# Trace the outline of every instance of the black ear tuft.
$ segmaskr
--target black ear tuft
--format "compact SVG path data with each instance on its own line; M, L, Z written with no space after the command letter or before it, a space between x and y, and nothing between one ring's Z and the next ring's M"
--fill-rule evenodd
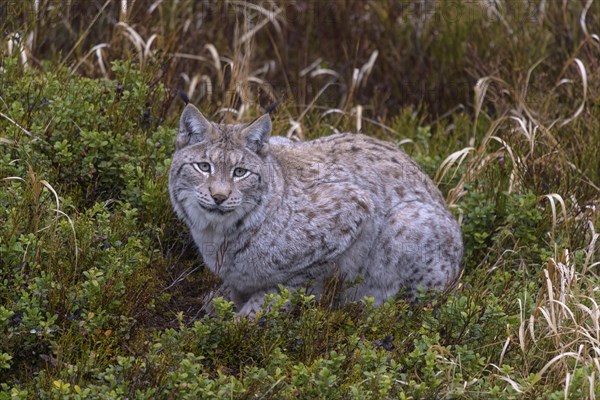
M176 142L176 149L178 150L191 144L203 141L212 129L211 124L194 105L188 104L185 108L180 119L179 131Z
M267 107L265 110L265 114L269 114L273 113L282 102L284 100L280 99L273 103L268 106Z
M178 95L185 103L187 106L190 102L189 97L187 95L183 90L178 90Z

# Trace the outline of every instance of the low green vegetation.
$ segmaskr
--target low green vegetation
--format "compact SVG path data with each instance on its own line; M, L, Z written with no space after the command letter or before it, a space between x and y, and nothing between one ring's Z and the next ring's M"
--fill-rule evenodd
M53 2L37 2L48 11L34 18L28 2L5 19L0 69L0 399L213 398L333 399L510 398L586 399L600 397L599 257L600 203L600 86L598 5L500 1L504 8L463 1L469 20L449 19L458 2L418 2L433 8L416 10L417 2L359 1L338 8L300 1L293 7L285 2L143 2L121 8L112 5L76 16L78 4L68 4L61 19ZM236 320L231 303L211 296L219 281L205 270L185 228L171 210L166 179L180 110L176 88L182 88L208 115L247 121L284 92L286 99L273 116L275 133L306 139L357 128L400 145L438 182L462 227L466 251L463 276L457 286L437 297L425 292L415 305L396 298L376 309L368 300L333 310L309 296L285 291L271 299L273 307L255 320ZM433 94L425 87L403 95L407 83L424 81L441 90ZM304 55L286 53L285 31L293 44L304 47ZM273 61L276 72L256 71ZM306 72L301 72L318 57L322 60ZM329 31L338 26L341 42ZM205 315L212 300L215 316ZM52 33L57 38L51 43L42 40ZM318 23L329 16L333 26ZM290 313L280 309L290 300Z

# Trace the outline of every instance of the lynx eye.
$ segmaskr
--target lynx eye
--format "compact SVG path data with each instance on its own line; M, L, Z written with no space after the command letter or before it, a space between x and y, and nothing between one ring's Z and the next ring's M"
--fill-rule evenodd
M240 178L246 176L249 172L249 171L243 168L238 167L233 170L233 176L237 178Z
M200 162L202 163L194 163L193 166L197 171L205 173L210 173L211 169L211 165L209 163L205 162Z

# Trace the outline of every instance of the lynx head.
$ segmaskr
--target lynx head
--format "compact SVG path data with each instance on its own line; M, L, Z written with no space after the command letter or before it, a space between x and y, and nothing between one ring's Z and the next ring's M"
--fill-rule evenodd
M173 157L169 178L169 189L172 203L179 217L190 226L201 229L210 227L217 229L226 229L245 216L259 205L267 186L265 182L268 172L268 165L265 160L268 153L268 141L271 131L271 120L267 113L250 124L218 124L208 121L197 108L189 103L182 113L176 144L176 151Z

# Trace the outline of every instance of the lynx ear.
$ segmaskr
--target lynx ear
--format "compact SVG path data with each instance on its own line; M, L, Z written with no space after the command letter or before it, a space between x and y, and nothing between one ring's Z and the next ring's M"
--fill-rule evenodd
M211 124L194 105L188 104L185 108L180 119L179 131L176 142L176 149L178 150L191 144L200 142L204 140L210 132L212 128Z
M259 154L266 152L268 146L267 145L272 129L271 119L269 114L264 114L242 130L241 134L247 148Z

